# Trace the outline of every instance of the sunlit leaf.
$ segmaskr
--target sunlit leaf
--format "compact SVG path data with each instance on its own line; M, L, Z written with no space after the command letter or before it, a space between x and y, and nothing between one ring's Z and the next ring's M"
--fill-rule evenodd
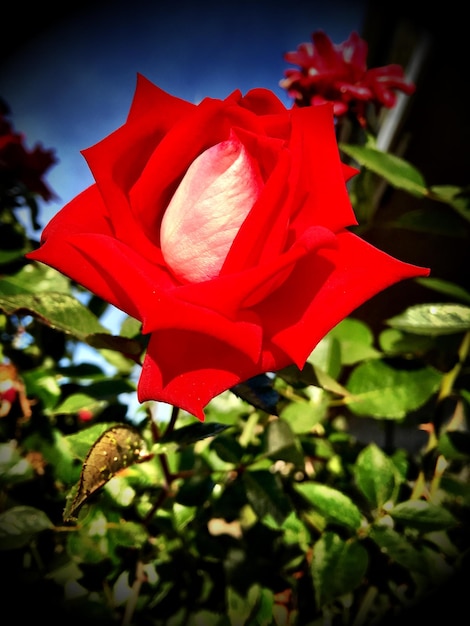
M88 309L88 308L72 296L64 293L54 292L45 293L6 295L0 295L0 307L9 315L17 313L23 313L35 316L43 323L53 328L72 335L85 342L87 336L93 333L110 333Z
M73 519L85 501L120 471L132 464L140 462L148 458L145 442L137 429L126 425L117 425L106 430L92 446L84 462L78 486L75 494L67 503L64 513L65 521Z
M355 481L359 488L374 508L381 508L391 497L394 492L396 484L397 471L393 462L376 444L372 443L362 450L357 458L354 468Z
M347 527L356 530L360 527L362 519L362 515L356 504L346 495L334 488L318 483L306 482L295 485L296 490L304 496L308 503L331 523L339 524Z
M3 295L36 294L40 292L54 292L66 294L70 294L71 287L70 281L67 277L56 270L43 264L38 264L30 263L21 268L17 273L3 276L0 280L0 293Z
M340 342L330 333L320 341L308 358L308 362L315 366L333 378L337 378L339 375L342 367Z
M100 410L106 406L106 402L98 400L83 393L76 393L69 396L52 411L52 414L75 414L79 411L85 409L94 413Z
M0 295L0 307L7 315L18 314L28 314L34 316L42 323L53 329L66 333L98 349L106 349L120 352L137 361L142 353L142 345L136 340L112 335L100 322L87 307L74 297L66 293L48 291L38 293L4 294Z
M434 347L435 343L435 339L428 335L418 335L411 333L404 332L394 328L387 328L380 333L378 341L381 348L386 355L420 355L425 353Z
M316 601L319 606L324 606L338 597L350 592L360 585L366 572L368 564L368 554L365 548L356 540L346 541L333 532L325 532L314 545L311 568L314 584Z
M52 372L42 367L23 372L22 376L26 385L28 396L39 399L43 404L45 411L52 409L56 404L61 394L61 390L56 377Z
M67 443L72 454L83 463L90 449L93 445L105 431L109 430L113 427L118 426L121 424L105 422L100 422L102 423L93 424L87 428L66 436Z
M374 359L360 364L353 371L347 383L347 387L353 397L348 399L348 405L351 411L357 415L370 416L381 419L388 419L403 420L409 412L418 409L438 390L442 377L441 373L430 367L422 367L418 369L400 369L392 367L381 360Z
M446 509L442 507L423 500L408 500L397 505L389 512L394 520L410 528L414 528L422 532L429 532L437 530L441 530L453 527L458 523L455 517Z
M351 145L341 143L340 147L344 152L354 159L361 165L373 172L381 176L394 187L400 189L404 190L416 196L420 197L424 196L428 193L424 179L420 172L412 165L403 159L392 154L387 153L370 146Z
M328 404L328 399L324 390L319 389L321 396L318 402L310 402L304 401L296 402L292 402L286 405L282 410L280 415L282 419L288 422L293 432L297 434L309 432L314 426L322 420L326 413Z
M386 323L394 328L411 333L428 335L432 336L464 332L470 329L470 306L466 306L461 304L445 303L425 303L411 306L402 313L387 320Z
M380 352L373 346L374 340L374 336L371 329L362 321L351 317L347 317L330 331L329 336L335 339L339 342L340 350L340 357L342 365L352 365L363 360L380 356Z

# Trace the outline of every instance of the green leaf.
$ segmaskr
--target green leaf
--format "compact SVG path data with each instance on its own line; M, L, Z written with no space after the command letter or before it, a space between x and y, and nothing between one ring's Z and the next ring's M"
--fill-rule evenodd
M73 297L67 294L55 292L33 294L5 295L0 295L0 307L8 316L19 312L32 315L37 318L43 323L55 329L74 336L86 343L88 336L94 333L110 333L85 306Z
M449 204L461 217L470 222L470 195L468 189L447 185L443 185L439 186L432 186L430 190L436 200Z
M340 373L342 365L341 362L341 353L340 342L330 333L319 342L307 360L310 363L323 371L333 378L337 378Z
M102 423L97 423L77 432L66 436L65 438L69 447L71 454L76 458L83 462L85 459L90 449L103 433L111 428L120 425L117 423L104 422Z
M370 444L359 453L354 468L354 473L356 484L374 508L382 508L385 503L391 498L394 492L396 484L397 471L393 462L375 443Z
M112 525L109 529L107 534L111 545L117 548L127 547L133 549L138 549L142 547L148 539L148 534L144 526L135 522L129 521L122 521L118 524Z
M375 525L370 528L369 536L391 560L399 564L408 570L426 575L427 573L427 565L422 553L418 550L406 539L404 535L389 527Z
M340 148L347 154L354 159L361 165L373 172L381 176L394 187L400 189L404 190L418 197L426 196L428 193L424 179L420 172L408 162L392 154L386 153L369 146L350 145L341 143Z
M470 329L470 307L460 304L446 303L427 303L412 306L408 308L401 314L386 320L386 323L392 327L406 332L434 336L464 332Z
M365 548L356 540L345 541L337 534L330 532L325 532L313 547L313 557L311 567L317 604L321 607L330 603L340 596L352 591L361 584L368 566L368 554Z
M53 528L53 524L44 512L34 507L25 505L18 505L6 510L0 514L0 550L7 550L19 548L28 544L35 535L44 530Z
M91 507L86 517L86 524L77 525L76 531L68 534L67 539L67 552L71 558L78 563L99 563L113 558L114 555L110 545L109 536L107 530L113 523L118 524L120 520L118 516L113 516L118 519L109 519L109 513L107 518L99 507Z
M380 352L373 347L374 337L371 329L363 322L351 317L347 317L330 331L329 336L335 339L339 342L340 346L341 361L343 365L351 365L364 360L372 358L376 358L380 356Z
M309 504L331 523L339 524L347 527L353 530L357 530L361 526L362 517L361 512L353 501L346 495L336 489L322 484L310 482L307 482L295 485L295 489L306 499Z
M389 513L394 520L410 528L413 528L424 533L451 528L457 525L457 521L450 512L442 507L423 500L408 500L395 506Z
M293 432L297 434L306 433L310 431L314 426L322 420L326 413L328 405L328 396L324 390L318 388L318 400L309 402L306 401L292 402L286 405L281 411L280 416L284 421L288 422Z
M244 448L240 445L238 441L232 437L229 437L222 434L214 439L210 444L210 448L215 451L217 455L222 461L233 464L236 464L240 462L245 452Z
M85 409L94 413L97 412L105 407L107 403L96 399L83 393L76 393L69 396L52 411L52 415L65 414L75 414L79 411Z
M254 470L252 471L243 473L242 478L245 487L247 498L253 509L260 519L269 514L280 526L291 511L291 504L286 495L279 477L268 470Z
M465 461L470 459L470 432L458 431L451 431L449 430L440 435L437 448L440 453L444 455L447 460L461 460Z
M470 304L470 292L459 285L450 281L442 279L430 277L426 277L424 278L416 278L415 280L418 284L435 291L449 296L465 303Z
M248 603L245 598L240 595L232 586L228 586L226 591L227 597L227 602L228 614L231 624L242 625L246 624L248 618L252 607Z
M417 409L425 403L438 389L443 375L431 367L424 367L414 370L405 370L393 368L380 360L372 360L361 364L354 369L346 385L353 397L348 399L348 406L354 414L382 419L403 420L409 412Z
M45 265L31 263L26 265L20 270L16 274L3 276L0 280L0 294L5 295L36 294L39 292L54 292L66 294L70 294L71 287L70 280L58 271Z
M435 343L435 339L429 336L412 334L400 331L394 328L387 328L379 334L379 343L382 350L386 355L420 356L434 347Z
M270 589L258 587L258 585L255 585L256 593L256 603L250 615L250 624L258 626L271 626L273 622L272 621L274 602L274 595L272 590ZM251 590L250 588L249 593L250 595Z
M61 390L54 373L42 367L32 370L23 372L22 377L26 386L28 396L36 398L42 402L46 413L55 406L61 394Z

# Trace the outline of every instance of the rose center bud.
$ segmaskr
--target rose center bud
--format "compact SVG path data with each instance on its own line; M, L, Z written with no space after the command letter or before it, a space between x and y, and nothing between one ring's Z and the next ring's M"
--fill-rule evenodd
M251 157L235 134L231 132L229 139L209 148L196 158L187 171L172 198L162 219L160 237L161 249L167 265L178 279L191 282L199 282L212 279L218 276L235 237L243 222L259 196L263 187L263 181L257 164Z

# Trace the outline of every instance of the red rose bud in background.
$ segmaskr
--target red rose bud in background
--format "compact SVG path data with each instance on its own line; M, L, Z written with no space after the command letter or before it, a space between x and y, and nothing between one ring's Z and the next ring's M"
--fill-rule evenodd
M285 77L280 84L299 106L317 105L329 102L333 103L335 117L340 117L350 112L355 115L361 126L366 127L366 108L369 103L375 106L377 110L384 106L391 109L396 103L396 90L411 95L415 90L415 85L405 80L402 67L396 64L371 69L367 69L368 45L356 32L351 33L348 39L341 44L335 45L323 31L319 30L312 33L310 42L300 44L296 51L286 53L283 58L301 69L287 69L284 73Z
M336 140L332 105L287 109L271 91L257 88L243 95L237 90L223 100L207 98L197 105L169 95L140 75L127 121L113 133L83 153L97 182L77 196L52 219L44 230L40 248L26 256L52 266L142 323L142 333L150 335L138 385L138 401L157 400L175 405L204 420L204 408L214 396L261 373L274 371L295 363L301 369L316 344L333 327L367 299L400 280L429 274L429 270L401 262L378 250L347 230L356 223L345 183L356 171L341 163Z

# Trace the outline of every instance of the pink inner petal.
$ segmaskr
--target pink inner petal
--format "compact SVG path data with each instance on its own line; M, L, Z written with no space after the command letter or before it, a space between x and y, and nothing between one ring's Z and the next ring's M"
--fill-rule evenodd
M218 276L235 237L244 221L260 194L264 185L258 165L251 157L236 135L232 131L229 139L213 146L198 156L188 169L171 200L162 219L160 235L161 248L165 261L176 277L182 281L199 282L212 279Z

